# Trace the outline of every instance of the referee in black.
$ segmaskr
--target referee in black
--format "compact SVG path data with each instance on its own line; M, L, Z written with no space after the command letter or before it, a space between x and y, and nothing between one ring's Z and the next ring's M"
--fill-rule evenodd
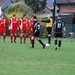
M52 31L54 30L55 36L55 50L60 50L61 44L61 40L63 31L64 31L64 35L66 35L66 32L65 25L61 18L61 14L58 14L58 16L54 23L54 25Z
M32 44L31 48L34 48L34 41L35 39L43 46L43 50L45 48L45 44L41 41L39 37L40 33L40 25L39 21L38 21L36 16L33 16L34 20L33 32L32 37Z

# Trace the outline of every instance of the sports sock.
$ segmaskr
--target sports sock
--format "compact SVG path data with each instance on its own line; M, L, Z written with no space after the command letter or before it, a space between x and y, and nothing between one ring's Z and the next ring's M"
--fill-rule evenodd
M51 36L48 36L48 43L51 44Z
M20 41L22 44L22 37L20 35Z
M30 42L32 42L32 36L30 36Z
M61 39L58 44L58 47L61 47Z
M57 40L55 40L55 45L57 48Z
M26 41L26 36L24 36L24 44Z
M3 41L5 41L6 37L6 35L3 35Z
M32 48L34 48L34 40L32 40Z
M41 45L45 46L43 42L39 39L38 41L39 41Z
M14 36L14 41L16 41L16 36Z
M13 36L10 36L11 43L13 40Z

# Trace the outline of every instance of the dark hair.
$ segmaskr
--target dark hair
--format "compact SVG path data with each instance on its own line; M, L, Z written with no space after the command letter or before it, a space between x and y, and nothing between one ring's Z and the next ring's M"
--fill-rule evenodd
M23 17L27 16L25 15L27 14L23 14Z
M61 17L61 14L58 14L58 17Z
M37 17L35 16L32 17L35 19L37 19Z
M12 16L15 17L17 15L15 14Z

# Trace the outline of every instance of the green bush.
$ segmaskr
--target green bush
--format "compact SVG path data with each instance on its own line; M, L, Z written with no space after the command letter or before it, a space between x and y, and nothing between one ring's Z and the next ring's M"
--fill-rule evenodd
M40 25L41 25L40 36L40 37L45 38L47 34L46 29L46 24L41 22Z

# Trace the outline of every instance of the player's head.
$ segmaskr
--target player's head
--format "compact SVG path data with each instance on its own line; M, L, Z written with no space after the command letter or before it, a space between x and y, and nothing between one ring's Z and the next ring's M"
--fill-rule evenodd
M58 18L61 18L61 14L58 14Z
M14 14L13 17L16 18L16 14Z
M47 18L50 19L51 17L49 14Z
M26 17L26 14L23 14L23 17Z
M26 13L25 15L24 13L22 18L26 18Z
M37 16L33 16L34 19L37 19Z
M15 17L17 15L15 14L12 16Z

